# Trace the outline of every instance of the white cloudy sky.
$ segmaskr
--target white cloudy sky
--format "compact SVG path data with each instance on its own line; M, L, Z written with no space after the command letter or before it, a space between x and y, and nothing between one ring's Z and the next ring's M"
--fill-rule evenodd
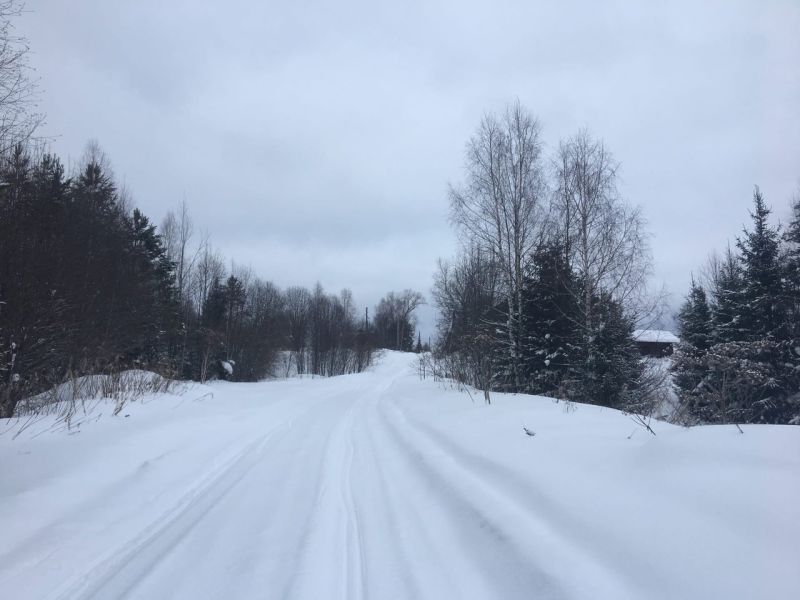
M469 1L333 2L31 0L16 27L29 38L43 93L40 106L48 117L43 133L54 137L53 150L74 163L91 137L98 140L141 208L157 222L185 196L198 228L208 230L223 253L280 285L321 283L331 291L350 286L360 304L374 304L385 291L412 287L428 293L437 257L452 255L456 244L447 222L447 183L460 180L464 145L486 111L497 111L516 98L542 120L548 150L584 125L605 141L622 165L621 191L629 201L642 206L651 226L656 282L665 282L677 305L691 275L711 249L724 247L746 220L753 184L759 184L778 217L785 217L800 176L800 1L594 2ZM431 310L423 314L424 332L431 330Z

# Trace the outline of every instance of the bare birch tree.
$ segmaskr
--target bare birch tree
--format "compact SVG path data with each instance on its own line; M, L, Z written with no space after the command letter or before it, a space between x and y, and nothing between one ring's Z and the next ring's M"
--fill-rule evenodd
M194 303L199 313L201 313L215 281L220 281L225 274L225 264L219 251L212 248L209 234L205 232L198 247L196 263L192 273L192 288Z
M476 133L468 143L466 154L466 181L460 186L450 188L451 218L467 241L478 246L497 267L501 276L501 288L507 304L506 324L511 374L514 388L521 389L520 365L522 326L522 293L525 262L539 241L547 212L540 123L518 102L507 108L501 116L485 115Z
M560 145L557 161L559 187L555 196L560 228L573 267L585 282L584 307L586 319L591 320L590 297L601 289L612 294L617 300L627 305L646 284L650 269L650 256L641 213L638 207L632 207L623 200L617 191L618 165L601 140L595 140L585 129Z
M379 303L375 311L375 324L383 343L387 347L398 350L409 350L409 340L413 340L413 329L416 323L414 311L426 302L421 293L406 288L402 293L389 292Z
M22 12L24 4L16 0L0 0L0 155L5 156L15 145L27 143L43 120L43 116L36 111L37 84L31 77L31 69L28 63L29 48L27 40L15 33L13 22Z
M489 392L492 386L493 346L492 333L494 326L492 314L496 306L497 272L484 253L473 247L467 248L452 264L440 260L434 279L433 297L439 312L438 329L439 339L437 360L448 376L483 390L485 401L489 403Z
M189 276L193 263L198 256L189 257L189 244L194 232L193 224L185 198L178 208L177 214L171 210L167 214L162 223L160 231L170 259L175 265L176 286L181 304L185 302L188 296Z
M564 242L568 260L581 284L577 290L580 322L576 324L583 333L584 356L588 361L591 342L600 323L596 313L596 304L602 295L607 295L624 307L629 318L635 321L652 312L656 301L647 297L647 280L650 274L651 259L642 216L638 208L631 206L622 199L617 190L618 164L601 140L594 139L585 129L560 145L555 161L557 187L554 196L554 231Z
M309 316L311 301L311 295L308 290L302 287L289 287L284 294L285 317L287 324L287 339L289 347L293 354L298 374L304 374L306 370L306 352L308 344L309 325Z

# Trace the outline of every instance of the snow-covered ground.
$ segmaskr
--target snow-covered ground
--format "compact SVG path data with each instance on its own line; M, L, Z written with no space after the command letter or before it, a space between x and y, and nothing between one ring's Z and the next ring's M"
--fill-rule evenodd
M471 402L468 395L416 377L413 355L387 354L370 373L336 378L195 386L179 396L161 394L126 406L120 414L83 422L79 433L49 431L48 416L13 439L9 430L0 439L0 598L202 599L299 598L309 599L624 598L800 598L800 427L780 426L721 426L686 429L655 422L656 438L616 411L581 405L570 411L546 398L494 395L492 407ZM0 431L13 424L0 421Z

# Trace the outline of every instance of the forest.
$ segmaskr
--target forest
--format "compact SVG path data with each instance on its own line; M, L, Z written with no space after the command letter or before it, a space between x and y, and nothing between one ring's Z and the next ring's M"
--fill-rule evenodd
M145 2L0 0L0 600L82 599L485 600L800 599L800 77L800 2L609 2L547 0L384 2Z
M80 161L68 170L38 131L44 117L36 112L37 83L30 76L27 43L13 35L11 25L20 8L14 1L0 5L2 48L0 82L6 90L0 109L0 417L12 417L20 400L82 375L145 369L172 379L256 381L277 374L335 375L362 371L370 365L375 348L432 351L426 359L441 376L482 390L487 403L493 391L534 394L650 415L671 389L681 399L675 420L682 423L798 423L800 409L800 195L790 202L794 217L784 228L770 222L770 206L756 187L749 222L724 255L715 255L693 275L691 289L676 316L681 340L667 374L640 358L632 333L657 321L669 309L662 291L652 289L652 259L645 216L620 193L620 164L602 140L585 128L560 141L554 151L544 152L542 123L518 101L499 113L487 113L466 145L463 180L449 187L450 220L459 238L459 253L435 267L431 296L438 312L437 337L430 349L417 332L415 311L426 301L422 293L410 289L387 293L374 310L358 307L349 289L330 294L321 286L280 288L250 268L224 258L206 233L196 231L186 200L157 224L135 206L129 189L121 185L100 145L91 141Z
M602 141L584 130L561 142L552 156L544 155L540 122L518 102L501 114L488 114L466 146L465 181L450 188L451 219L458 232L463 250L454 260L440 262L433 292L440 314L436 365L442 375L482 389L488 403L491 391L521 392L611 407L649 416L674 386L681 404L670 418L681 423L800 423L800 193L790 202L794 217L784 230L770 223L770 209L756 186L749 223L735 239L735 246L720 257L714 254L698 276L676 316L681 341L667 372L641 357L634 344L634 329L650 325L667 309L662 294L648 289L652 263L645 221L640 209L625 201L618 188L619 164Z
M274 373L280 351L292 374L334 375L361 371L370 364L373 348L413 349L415 328L414 311L424 299L412 290L386 294L372 316L358 314L350 291L330 295L318 284L311 290L297 286L282 290L232 262L230 269L205 236L193 244L193 227L187 204L169 212L159 228L130 203L129 195L116 183L107 158L96 144L90 144L81 166L68 176L59 158L47 153L38 154L21 143L14 146L2 164L0 200L0 415L11 416L19 399L85 374L114 373L135 368L153 371L170 378L205 381L214 377L253 382Z

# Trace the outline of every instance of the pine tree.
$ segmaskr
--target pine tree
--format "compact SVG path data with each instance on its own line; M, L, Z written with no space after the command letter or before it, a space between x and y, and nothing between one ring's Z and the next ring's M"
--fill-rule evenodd
M531 273L525 280L523 292L523 311L524 323L522 345L522 375L526 391L537 394L557 393L564 379L571 376L576 356L575 339L577 335L576 325L578 321L577 304L577 285L563 245L557 242L551 242L542 246L533 256Z
M13 402L3 401L23 394L32 395L63 381L64 377L116 371L138 365L148 368L169 367L169 337L174 325L169 321L173 291L172 269L153 226L140 211L128 215L118 196L113 176L98 152L94 152L73 181L65 178L63 164L54 156L44 154L37 162L20 146L0 163L0 177L5 184L0 190L0 377L0 413L13 412ZM14 386L4 385L12 379Z
M130 222L130 261L131 277L135 279L134 294L128 297L129 306L125 313L134 316L138 321L136 328L141 337L137 357L152 365L158 363L166 364L170 357L170 339L177 339L177 332L179 325L179 311L178 298L175 280L175 265L170 260L154 225L138 209L134 209Z
M226 291L223 285L221 285L219 280L215 279L212 283L211 288L202 309L202 323L204 327L215 329L221 329L224 324L226 312Z
M792 202L792 217L784 234L784 241L786 245L786 250L783 273L785 284L784 293L783 314L786 337L795 339L800 337L800 194L798 194Z
M711 343L711 313L704 288L692 279L690 291L678 314L678 322L681 341L701 351L707 350Z
M246 290L242 281L233 275L230 275L224 286L223 290L225 298L225 338L226 358L231 359L235 357L236 353L240 350L239 345L244 308L246 299Z
M76 201L84 203L93 209L99 214L118 214L118 201L117 189L112 176L100 162L95 160L90 160L85 166L75 182L73 193Z
M704 358L712 342L711 331L711 313L704 288L692 279L690 291L678 314L679 335L681 340L673 357L672 371L674 375L674 381L681 399L689 406L692 402L697 393L697 388L707 373L707 369Z
M675 359L676 382L691 416L698 422L737 422L782 423L791 422L799 413L797 392L800 387L800 361L788 336L791 331L791 319L787 319L787 289L791 289L791 266L781 264L779 229L768 224L770 213L758 188L754 191L754 207L750 214L753 222L752 229L745 229L737 244L740 255L735 257L731 250L714 274L711 312L713 325L711 344L706 348L701 344L705 331L697 329L700 299L694 288L680 315L686 338L698 345L682 343ZM791 244L798 236L800 221L796 218L785 238Z
M745 285L743 272L738 258L729 247L714 276L711 307L712 331L712 339L714 343L720 343L740 341L746 338L747 331L744 327L742 315L743 311Z
M581 394L583 401L610 407L624 409L632 402L637 382L642 374L643 366L632 338L634 325L621 304L606 293L601 293L596 299L595 307L597 319L589 350L589 361L582 375Z
M751 213L753 229L743 231L743 237L738 239L737 246L740 250L745 282L742 295L743 299L741 319L742 327L746 339L753 341L766 338L778 338L783 336L780 305L783 297L783 287L779 257L780 230L769 225L768 220L771 211L766 205L757 186L754 192L754 208Z
M129 296L136 295L136 283L130 276L130 250L129 223L119 204L117 188L109 168L91 157L72 184L66 222L69 233L65 237L64 253L70 263L70 270L77 275L75 284L70 285L72 296L71 301L83 307L83 314L75 315L77 334L73 339L74 346L73 353L77 356L85 355L93 364L85 367L96 371L128 358L132 347L131 338L138 334L131 330L133 315L127 314ZM93 348L97 350L87 354L84 348ZM82 326L87 321L92 325Z

